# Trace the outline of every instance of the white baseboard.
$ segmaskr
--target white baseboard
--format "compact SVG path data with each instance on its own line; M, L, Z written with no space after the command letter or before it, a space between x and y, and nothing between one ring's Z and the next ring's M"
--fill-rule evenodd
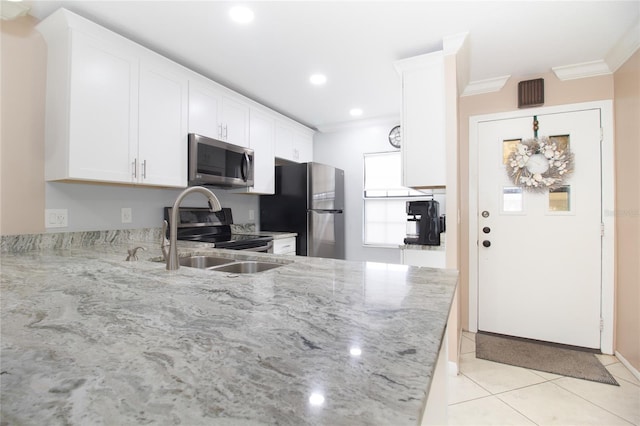
M620 353L616 351L615 354L616 358L635 376L639 381L640 379L640 371L639 371L630 364Z
M452 361L448 361L448 375L452 377L456 377L459 373L459 370L458 363Z

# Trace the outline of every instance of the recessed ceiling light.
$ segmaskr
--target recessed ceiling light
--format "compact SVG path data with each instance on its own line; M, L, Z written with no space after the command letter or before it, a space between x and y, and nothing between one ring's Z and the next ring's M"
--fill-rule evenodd
M254 18L254 14L252 10L247 7L243 6L234 6L229 11L229 15L233 21L238 23L245 24L251 22Z
M322 85L326 83L327 79L327 77L325 75L321 74L312 74L309 79L312 84L317 85Z
M362 109L358 108L354 108L349 111L350 115L355 117L360 116L364 113L363 112Z

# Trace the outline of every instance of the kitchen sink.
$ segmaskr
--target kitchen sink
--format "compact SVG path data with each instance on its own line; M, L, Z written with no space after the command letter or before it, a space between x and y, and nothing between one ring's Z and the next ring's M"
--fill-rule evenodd
M255 273L265 271L282 266L282 264L278 263L255 261L238 261L231 263L212 268L210 269L214 271L233 273Z
M254 273L270 270L285 265L282 263L260 261L245 261L207 255L191 255L193 256L180 257L179 262L180 266L189 267L214 271L237 274Z
M179 258L179 262L180 266L192 267L196 268L205 269L218 266L232 263L235 260L231 259L212 256L198 255L192 256Z

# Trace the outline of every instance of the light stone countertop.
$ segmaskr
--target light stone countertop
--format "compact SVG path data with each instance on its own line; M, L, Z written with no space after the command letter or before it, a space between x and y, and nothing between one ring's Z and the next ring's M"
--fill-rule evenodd
M121 242L117 244L97 243L93 246L1 253L1 415L3 424L211 424L416 425L420 419L443 336L457 278L456 271L383 264L205 249L181 243L181 252L216 253L224 257L269 260L287 264L265 272L235 275L184 267L166 272L164 263L149 261L160 256L157 243ZM137 245L147 246L137 262L125 262L127 248ZM362 351L351 356L352 348ZM324 399L318 406L310 402Z

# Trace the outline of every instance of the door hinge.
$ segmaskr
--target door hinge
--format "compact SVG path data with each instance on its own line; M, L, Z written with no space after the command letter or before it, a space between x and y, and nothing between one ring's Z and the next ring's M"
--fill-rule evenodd
M600 141L602 144L603 140L603 127L601 127L600 130Z
M605 230L605 226L604 223L601 223L600 229L601 233L601 237L604 237Z
M602 318L600 320L600 331L603 331L604 329L604 322Z

